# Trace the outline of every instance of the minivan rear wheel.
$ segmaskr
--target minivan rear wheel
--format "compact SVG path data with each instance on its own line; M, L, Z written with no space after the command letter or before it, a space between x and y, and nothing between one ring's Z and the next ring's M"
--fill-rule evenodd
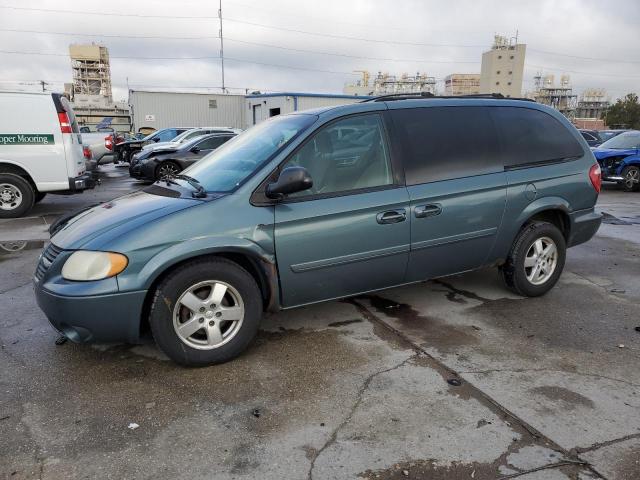
M562 272L566 256L566 243L562 232L552 223L536 221L528 224L520 231L514 242L506 262L501 268L503 278L506 286L519 295L530 297L540 296L549 291L557 282Z
M162 351L174 361L185 366L203 366L225 362L239 355L256 335L262 314L262 299L258 285L252 276L240 266L226 259L213 258L188 263L171 272L158 286L150 311L149 322L154 339Z
M19 175L4 173L0 175L0 218L16 218L23 215L33 207L35 199L35 191L28 181Z

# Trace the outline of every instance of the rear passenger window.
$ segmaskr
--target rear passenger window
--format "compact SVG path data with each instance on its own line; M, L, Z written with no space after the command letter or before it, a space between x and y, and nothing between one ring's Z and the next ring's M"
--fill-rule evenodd
M504 165L508 168L563 160L569 158L582 156L584 153L581 146L566 127L550 115L540 111L526 108L510 107L496 107L491 109L500 137L504 158Z
M499 156L497 137L490 115L485 107L429 107L397 110L391 112L394 124L399 135L399 142L404 152L403 158L407 185L411 185L502 171L504 168Z

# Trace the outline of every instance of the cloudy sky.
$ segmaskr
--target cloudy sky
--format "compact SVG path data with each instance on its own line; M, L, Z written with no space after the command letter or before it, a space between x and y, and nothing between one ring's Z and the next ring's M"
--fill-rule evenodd
M443 91L443 78L450 73L479 73L481 53L491 45L494 33L515 37L527 45L524 90L532 89L534 74L570 74L575 91L596 87L606 88L613 99L632 91L640 93L640 4L637 0L615 1L583 0L494 1L360 0L269 0L222 0L225 65L225 83L234 93L245 89L269 91L341 92L344 84L360 78L354 70L382 71L396 74L421 72L436 77ZM34 89L36 80L50 81L50 89L60 90L71 78L68 44L96 42L109 47L115 99L126 99L127 88L162 90L180 89L217 91L221 85L217 12L218 0L151 0L95 2L81 2L66 0L0 0L0 89Z

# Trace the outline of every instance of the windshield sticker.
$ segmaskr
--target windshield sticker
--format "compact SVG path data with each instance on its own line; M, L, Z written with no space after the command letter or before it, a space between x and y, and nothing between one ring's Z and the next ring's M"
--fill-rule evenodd
M0 146L15 145L51 145L55 144L53 134L0 134Z

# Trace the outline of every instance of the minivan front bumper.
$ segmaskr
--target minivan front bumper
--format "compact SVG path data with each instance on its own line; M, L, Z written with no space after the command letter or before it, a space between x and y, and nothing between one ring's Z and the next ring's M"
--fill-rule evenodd
M38 305L56 330L75 342L122 342L135 343L139 342L142 310L146 294L146 290L123 292L119 291L118 283L115 276L102 280L81 282L65 280L61 274L62 267L72 252L60 248L51 243L45 249L39 259L33 279L35 296Z
M117 342L138 343L140 338L140 317L146 291L126 292L104 295L70 296L60 295L47 290L36 282L34 286L37 303L55 329L74 342L82 343L89 342L112 343Z

